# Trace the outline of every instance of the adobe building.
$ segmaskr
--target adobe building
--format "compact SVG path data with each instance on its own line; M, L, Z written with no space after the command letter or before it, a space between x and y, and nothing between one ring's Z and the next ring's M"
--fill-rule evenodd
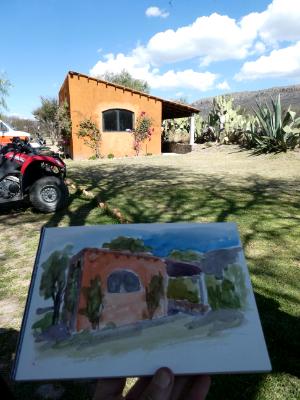
M191 117L190 145L194 143L194 114L200 112L196 108L167 100L95 78L75 72L69 72L59 92L59 103L67 102L69 106L72 130L68 151L71 158L78 160L87 159L94 155L93 150L85 144L83 139L77 137L78 127L81 121L87 118L91 118L96 123L102 134L100 149L101 156L112 154L116 157L132 156L136 155L133 145L133 135L130 131L134 129L137 117L144 111L152 120L152 126L154 130L150 140L146 140L142 145L140 154L161 154L161 128L163 120L186 117Z
M68 272L67 283L64 297L63 320L69 332L78 332L84 329L91 329L125 325L148 319L155 319L179 312L194 312L204 314L210 310L203 271L200 267L186 262L168 259L162 259L149 254L135 254L123 251L114 251L106 249L86 248L71 258ZM192 304L187 301L173 300L168 298L168 287L169 279L175 279L179 277L192 277L197 280L199 287L199 304ZM146 298L146 292L153 277L161 279L163 289L159 296L159 304L152 315L150 315ZM101 305L96 303L87 305L86 289L91 287L94 279L97 279L101 288ZM97 307L96 314L99 310L100 317L95 327L83 310L93 306Z
M146 300L146 289L149 285L153 276L162 276L163 293L158 306L154 313L153 318L166 316L168 312L167 287L168 278L165 264L160 258L145 254L133 254L125 252L91 248L85 248L71 259L67 280L64 302L64 320L70 332L77 332L83 329L91 329L92 325L88 317L81 311L87 308L87 300L83 288L90 287L92 279L99 278L102 296L102 303L100 308L101 314L98 328L103 328L110 325L119 326L150 318Z

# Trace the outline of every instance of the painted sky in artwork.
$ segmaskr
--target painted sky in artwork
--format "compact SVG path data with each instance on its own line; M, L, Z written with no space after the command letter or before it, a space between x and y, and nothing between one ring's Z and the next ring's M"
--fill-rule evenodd
M236 225L233 223L214 223L210 224L169 224L158 224L116 225L75 227L59 228L47 228L42 257L42 261L47 258L51 251L57 249L61 249L67 244L72 244L74 254L86 247L92 247L101 248L103 243L110 241L118 236L127 236L143 239L146 245L152 247L152 251L156 256L165 257L172 249L183 250L189 249L204 252L224 248L240 246L240 241Z

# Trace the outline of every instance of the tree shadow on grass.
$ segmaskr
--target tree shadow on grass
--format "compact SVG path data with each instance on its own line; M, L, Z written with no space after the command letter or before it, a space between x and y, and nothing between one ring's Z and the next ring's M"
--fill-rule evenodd
M272 374L276 374L280 373L284 374L281 382L276 381L274 377L274 384L269 385L269 393L264 393L263 385L268 375L264 374L226 375L213 377L213 384L207 400L213 399L232 400L274 399L296 399L300 392L300 388L297 389L290 384L287 374L292 376L299 377L300 371L300 365L296 350L300 339L300 320L280 310L280 304L272 299L261 295L256 292L255 296L267 345L272 366ZM271 379L273 375L269 375Z
M11 381L11 373L13 366L13 361L15 354L17 342L19 335L19 330L0 328L0 370L1 398L5 400L11 400L10 394L14 400L20 400L28 399L33 400L41 400L42 397L38 394L39 387L49 383L55 388L61 388L63 393L61 400L87 399L91 397L93 385L91 380L77 381L70 380L62 381L17 382ZM47 393L47 387L43 392Z
M299 377L300 371L300 365L296 350L300 339L300 320L280 310L280 304L272 299L255 292L256 299L260 314L262 324L273 369L273 373L283 373ZM274 393L270 392L268 397L258 397L261 393L263 383L266 378L267 374L246 374L240 375L237 374L233 375L219 375L213 377L213 384L209 394L208 399L237 400L253 400L258 398L269 399L277 398L280 399L296 399L295 392L293 387L283 380L278 386L284 392ZM35 393L40 386L50 382L36 382L18 383L9 381L9 372L12 365L11 361L14 353L18 335L18 331L11 329L0 329L0 336L1 351L0 360L2 367L2 376L9 384L17 400L22 399L29 398L33 400L41 398ZM51 381L50 383L63 388L64 394L60 399L82 399L89 398L91 381L88 380L83 382L65 381Z
M299 322L292 314L298 300L293 293L299 282L293 276L292 265L284 265L293 262L288 258L300 260L300 251L296 245L300 232L299 199L299 181L291 181L279 179L264 179L260 176L251 175L246 179L235 177L231 181L229 176L179 170L173 167L127 165L125 166L112 164L70 168L69 174L77 183L96 194L98 199L86 199L78 191L70 195L69 207L54 214L40 216L30 212L24 214L24 210L14 210L13 219L9 213L1 215L0 220L6 226L14 226L33 219L38 225L55 226L113 223L117 221L96 206L99 199L112 207L117 207L128 221L135 223L168 222L216 222L233 221L238 223L247 258L250 262L250 269L257 281L254 286L257 291L256 297L273 366L275 372L299 376L299 363L296 358L297 350L296 339L300 331ZM267 375L234 375L215 378L209 399L272 399L272 394L268 397L258 396ZM291 398L288 385L283 377L278 379L279 385L287 386L287 391L279 399ZM289 304L290 314L281 310L283 302ZM288 288L293 286L293 291L288 292ZM267 286L272 280L272 286Z

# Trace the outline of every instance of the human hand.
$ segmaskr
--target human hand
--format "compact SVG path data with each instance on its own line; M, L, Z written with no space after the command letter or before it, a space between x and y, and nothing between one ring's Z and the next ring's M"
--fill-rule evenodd
M160 368L152 378L140 378L134 386L130 390L125 397L121 396L125 385L126 379L106 379L98 381L95 393L93 400L178 400L182 399L189 400L205 400L207 394L210 386L210 377L205 375L195 376L183 376L175 377L170 369L166 368Z

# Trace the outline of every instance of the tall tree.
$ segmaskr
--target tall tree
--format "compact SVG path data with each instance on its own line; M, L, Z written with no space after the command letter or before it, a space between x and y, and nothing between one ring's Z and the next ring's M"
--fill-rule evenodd
M0 74L0 113L2 109L7 109L7 106L5 101L5 97L7 97L11 84L9 80L2 74L1 76Z
M83 287L82 290L84 296L86 300L86 307L82 310L79 311L88 318L91 324L93 329L97 329L99 327L99 323L102 310L102 306L103 298L101 287L101 280L99 276L94 277L96 278L90 280L90 287Z
M28 132L32 134L34 134L38 132L38 122L35 120L26 118L22 118L15 116L6 116L2 119L10 125L17 130Z
M99 77L99 78L103 79L112 83L118 84L132 89L146 93L150 93L150 87L148 83L146 81L139 79L134 78L129 72L124 69L119 73L107 72L103 75Z
M53 143L57 141L61 137L65 138L71 135L71 122L69 112L69 108L67 102L63 102L60 106L56 98L51 98L41 97L41 106L36 109L32 112L38 122L40 132L45 134L51 138Z
M40 125L40 130L45 133L51 138L53 142L57 140L59 135L58 122L57 114L58 112L58 103L55 98L51 98L41 97L41 106L36 109L32 112L36 119Z
M59 321L59 316L61 304L63 296L65 290L66 280L66 270L69 265L69 261L71 256L72 246L70 245L66 245L63 250L57 250L51 253L47 260L42 264L43 273L41 278L40 287L40 295L44 297L45 300L52 299L54 308L52 320L52 325L56 325Z
M158 275L153 275L149 284L146 288L146 299L147 307L150 319L152 319L156 310L159 306L160 302L160 300L164 295L163 277L162 276L160 271Z

